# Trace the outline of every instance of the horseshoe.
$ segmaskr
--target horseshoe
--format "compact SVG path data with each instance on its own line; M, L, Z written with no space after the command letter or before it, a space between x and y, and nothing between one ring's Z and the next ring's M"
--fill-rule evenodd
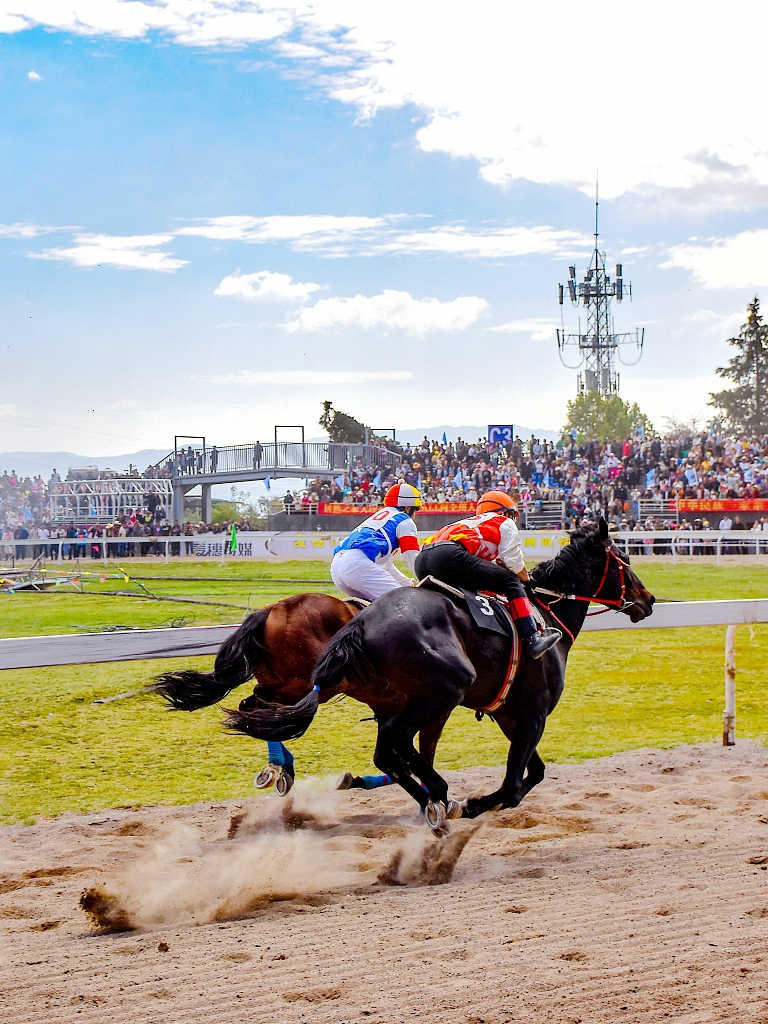
M446 819L446 810L445 805L441 802L434 803L431 799L424 808L425 821L432 831L437 833L445 825Z

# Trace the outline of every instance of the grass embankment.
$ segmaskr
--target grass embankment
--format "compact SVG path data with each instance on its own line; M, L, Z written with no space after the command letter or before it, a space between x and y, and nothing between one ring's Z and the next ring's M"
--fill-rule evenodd
M92 699L142 686L162 669L211 665L212 659L191 659L2 672L0 680L0 821L27 821L39 816L119 805L221 799L252 794L252 775L264 762L264 744L222 733L218 707L191 714L169 713L157 698L149 696L93 707ZM580 638L570 657L565 695L549 722L540 749L546 760L584 759L640 746L664 746L717 739L721 732L724 627L586 635ZM59 593L0 595L0 634L7 636L68 632L105 625L152 626L182 615L194 618L194 624L238 621L245 612L235 608ZM142 581L158 595L189 597L254 607L327 583L327 563L244 564L164 563L148 560L126 566L130 574L163 578ZM302 774L368 770L376 733L367 708L349 700L322 708L308 735L290 744ZM768 595L768 569L750 566L650 565L638 566L641 577L660 599L687 600L758 597ZM768 627L743 628L737 636L737 734L760 738L768 735L768 684L765 654ZM504 763L508 746L497 727L486 719L478 725L471 713L459 708L449 724L438 751L438 768ZM113 579L88 589L126 589ZM205 577L205 582L185 582L183 576ZM225 701L234 705L246 687Z

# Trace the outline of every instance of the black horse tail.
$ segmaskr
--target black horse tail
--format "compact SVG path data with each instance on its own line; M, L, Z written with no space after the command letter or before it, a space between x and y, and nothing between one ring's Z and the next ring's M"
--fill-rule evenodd
M319 704L321 691L339 685L346 675L360 676L360 666L366 664L362 645L363 625L357 616L340 630L326 646L315 666L312 677L313 689L303 699L292 707L268 702L257 699L254 707L247 710L227 710L224 725L227 729L245 734L261 740L284 741L298 738L304 734L314 719Z
M248 616L236 632L224 642L217 653L213 671L208 673L191 670L163 673L157 677L157 690L175 710L194 711L221 701L232 690L252 678L260 663L267 653L263 643L265 625L271 610L269 605Z

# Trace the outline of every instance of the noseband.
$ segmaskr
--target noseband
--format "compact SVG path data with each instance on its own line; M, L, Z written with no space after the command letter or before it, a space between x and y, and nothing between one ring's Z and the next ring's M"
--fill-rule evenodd
M607 606L599 611L590 613L588 615L602 614L614 608L621 612L625 612L636 603L626 598L626 588L625 569L629 565L611 548L606 550L606 557L602 575L598 586L593 595L590 596L555 592L544 588L534 587L534 593L547 595L557 599L548 604L555 604L562 600L582 601L589 603L594 602ZM616 562L618 570L620 585L620 594L618 598L612 598L600 597L600 593L605 585L612 560Z

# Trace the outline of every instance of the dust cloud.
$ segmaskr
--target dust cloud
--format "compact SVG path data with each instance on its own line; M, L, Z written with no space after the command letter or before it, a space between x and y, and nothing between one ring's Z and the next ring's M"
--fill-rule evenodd
M266 904L340 890L346 892L375 884L416 886L444 884L450 880L461 853L476 829L467 828L438 841L421 824L408 829L404 840L402 823L382 830L375 842L356 830L340 825L335 816L337 804L335 797L313 794L310 801L291 797L282 801L255 800L246 810L233 813L221 839L202 841L197 828L179 824L170 827L150 848L142 852L105 883L83 891L79 906L101 932L112 932L205 924L251 916Z

